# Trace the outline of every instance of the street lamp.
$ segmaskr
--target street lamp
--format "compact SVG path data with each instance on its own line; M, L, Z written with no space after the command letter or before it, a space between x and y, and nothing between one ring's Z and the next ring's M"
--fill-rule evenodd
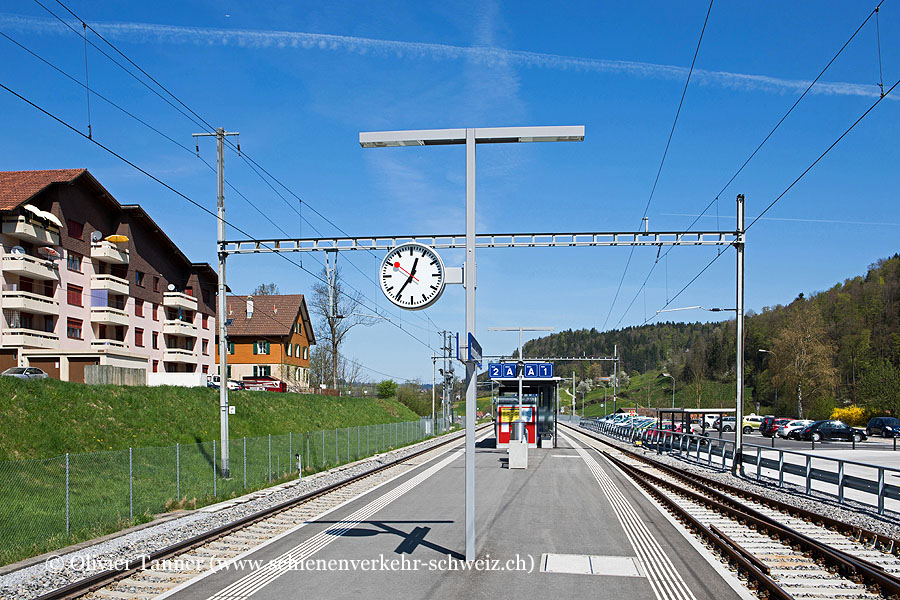
M476 323L476 246L475 169L476 145L480 143L504 143L584 141L584 126L552 126L542 127L461 128L453 129L371 132L359 132L359 143L364 148L442 145L466 145L466 241L464 277L465 299L466 340L475 335ZM475 426L476 395L475 384L476 362L466 361L465 489L465 557L468 562L476 559L475 530Z
M777 362L777 355L772 351L765 349L759 349L759 352L771 355L775 358L775 363L776 373L778 369ZM775 389L775 405L776 411L778 406L777 400L777 396L778 388L776 384ZM798 418L802 418L802 415L798 414Z
M673 383L672 394L672 408L674 411L675 405L675 378L668 373L661 373L657 378L663 378L667 377L672 379Z

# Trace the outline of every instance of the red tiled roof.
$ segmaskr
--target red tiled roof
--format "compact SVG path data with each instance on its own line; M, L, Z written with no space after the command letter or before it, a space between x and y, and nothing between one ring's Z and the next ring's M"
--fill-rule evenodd
M86 172L86 169L58 169L56 170L19 171L0 172L0 210L12 210L33 197L50 185L57 183L70 183Z
M247 319L246 308L247 296L227 296L227 319L234 319L228 330L229 337L246 336L273 336L282 337L290 335L292 325L299 315L303 322L303 329L311 344L315 343L308 314L305 307L304 296L300 294L287 295L259 295L253 297L254 309L252 319Z

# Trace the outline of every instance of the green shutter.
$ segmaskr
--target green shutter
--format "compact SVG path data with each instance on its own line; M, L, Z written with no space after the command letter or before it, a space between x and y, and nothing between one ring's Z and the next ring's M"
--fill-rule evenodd
M258 342L254 342L253 347L253 353L254 355L258 354Z
M265 353L266 355L270 354L270 343L267 341L265 341Z

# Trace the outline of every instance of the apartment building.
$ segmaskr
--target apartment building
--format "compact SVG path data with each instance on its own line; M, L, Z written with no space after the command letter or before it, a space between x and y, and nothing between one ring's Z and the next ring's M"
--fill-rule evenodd
M270 376L285 382L295 391L305 391L309 389L309 367L310 347L316 343L304 297L301 293L293 295L227 296L228 337L227 378L239 380L246 377Z
M145 369L148 383L190 384L204 381L214 367L215 311L217 274L208 263L192 263L139 205L121 205L86 169L0 172L0 280L2 284L0 331L0 370L15 365L40 367L56 378L83 383L85 366L96 364Z

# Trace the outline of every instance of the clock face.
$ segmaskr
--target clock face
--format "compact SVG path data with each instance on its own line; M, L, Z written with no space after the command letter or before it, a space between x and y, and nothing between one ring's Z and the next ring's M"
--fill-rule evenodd
M439 298L445 288L445 269L440 256L430 247L417 243L408 243L396 247L389 251L382 264L380 272L380 283L383 293L394 304L407 310L418 310L428 307Z

